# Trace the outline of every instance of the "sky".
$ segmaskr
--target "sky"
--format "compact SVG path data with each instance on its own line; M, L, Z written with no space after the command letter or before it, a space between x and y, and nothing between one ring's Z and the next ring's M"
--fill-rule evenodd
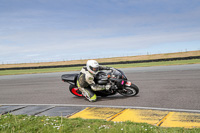
M200 0L112 0L0 0L0 64L25 63L30 63L75 60L87 59L141 55L180 52L200 50Z

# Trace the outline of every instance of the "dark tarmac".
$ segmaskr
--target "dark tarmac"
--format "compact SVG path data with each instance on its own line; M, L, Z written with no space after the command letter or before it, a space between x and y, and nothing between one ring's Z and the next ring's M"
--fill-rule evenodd
M75 72L70 72L39 74L35 74L4 76L0 76L0 105L13 104L50 104L47 106L43 106L36 110L45 110L54 106L49 106L52 105L60 104L81 105L98 106L102 105L109 106L121 106L153 108L177 109L194 110L200 110L200 69L200 64L194 65L167 66L152 67L130 68L120 69L124 71L130 81L134 83L138 86L140 90L139 94L135 97L126 97L119 95L110 96L105 98L98 97L98 101L93 103L89 102L83 98L76 97L71 94L68 89L69 84L65 83L61 81L61 75L68 73L77 73ZM31 106L27 109L35 108Z

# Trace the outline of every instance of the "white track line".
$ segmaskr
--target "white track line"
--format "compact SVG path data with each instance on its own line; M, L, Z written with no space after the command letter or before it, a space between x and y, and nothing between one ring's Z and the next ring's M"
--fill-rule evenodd
M78 107L102 107L117 108L123 108L138 109L144 109L155 110L168 111L183 112L187 112L200 113L200 110L193 110L183 109L179 109L163 108L148 107L144 107L130 106L117 106L101 105L86 105L70 104L0 104L0 105L7 106L5 105L10 106L17 106L15 105L24 106L63 106Z

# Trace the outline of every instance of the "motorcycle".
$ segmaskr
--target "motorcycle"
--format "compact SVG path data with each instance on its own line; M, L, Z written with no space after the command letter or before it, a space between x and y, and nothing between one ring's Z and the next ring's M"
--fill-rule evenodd
M139 89L136 85L129 81L128 80L124 73L121 70L113 68L111 71L101 71L95 76L94 80L96 84L103 85L111 84L111 87L109 91L103 90L99 91L95 91L96 96L100 96L104 97L118 93L124 96L131 97L131 96L135 96L139 93ZM81 97L83 96L81 91L78 89L77 84L77 79L79 75L78 73L73 73L75 74L65 74L61 76L62 81L66 82L70 84L69 89L72 94L76 96ZM92 91L91 88L84 88L88 91Z

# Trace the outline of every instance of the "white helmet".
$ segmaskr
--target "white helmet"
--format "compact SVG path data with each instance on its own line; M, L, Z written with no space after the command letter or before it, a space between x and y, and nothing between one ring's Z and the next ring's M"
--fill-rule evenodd
M87 66L87 70L92 74L97 74L99 70L99 65L97 61L95 60L88 60L86 66Z

